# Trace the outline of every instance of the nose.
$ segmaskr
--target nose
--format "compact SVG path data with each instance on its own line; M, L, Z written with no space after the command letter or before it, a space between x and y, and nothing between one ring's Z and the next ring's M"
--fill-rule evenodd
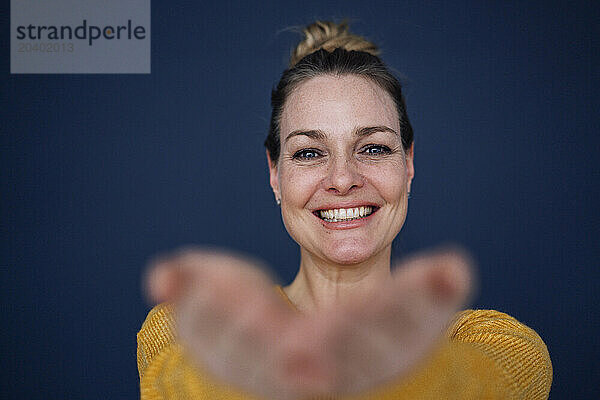
M331 159L328 167L327 176L324 182L325 189L333 194L344 195L355 189L363 186L364 182L364 178L354 160L344 157L337 157Z

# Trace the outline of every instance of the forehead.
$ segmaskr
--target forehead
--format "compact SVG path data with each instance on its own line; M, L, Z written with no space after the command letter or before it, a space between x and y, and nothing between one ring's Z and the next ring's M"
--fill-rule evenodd
M385 125L399 132L399 120L394 102L387 92L369 79L354 75L337 76L333 75L325 75L312 78L302 83L289 95L282 111L280 126L282 138L295 129L319 129L332 133L351 132L356 126L378 126Z

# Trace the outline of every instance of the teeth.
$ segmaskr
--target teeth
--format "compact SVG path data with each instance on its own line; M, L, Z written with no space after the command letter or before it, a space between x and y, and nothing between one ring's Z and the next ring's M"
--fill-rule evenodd
M342 209L320 210L319 214L321 218L327 221L331 222L346 221L368 216L372 213L372 206L361 206L361 207Z

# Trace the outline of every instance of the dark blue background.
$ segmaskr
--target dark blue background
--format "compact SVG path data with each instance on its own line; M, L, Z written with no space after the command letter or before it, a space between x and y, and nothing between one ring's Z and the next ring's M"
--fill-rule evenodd
M402 77L416 139L416 172L407 223L394 248L399 255L449 241L461 243L473 252L480 265L480 290L474 305L506 311L537 330L547 343L554 365L553 398L593 398L600 381L599 359L598 262L599 217L598 52L600 13L592 1L567 2L471 1L405 2L323 1L293 2L205 2L154 0L152 7L152 73L148 75L9 75L8 0L2 3L1 80L1 282L3 338L1 348L3 398L136 398L138 394L135 335L149 308L140 291L143 266L151 255L188 243L213 243L253 254L268 261L286 282L292 278L298 262L298 250L284 229L270 190L262 142L268 129L270 91L286 65L288 52L299 37L285 28L322 19L351 17L354 31L367 36L382 47L384 60Z

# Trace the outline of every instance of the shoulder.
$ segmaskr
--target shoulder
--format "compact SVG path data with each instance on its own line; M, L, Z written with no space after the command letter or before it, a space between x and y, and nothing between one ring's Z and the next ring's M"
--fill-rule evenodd
M448 331L448 335L451 340L456 342L469 343L490 358L500 367L509 383L513 387L519 398L532 399L547 399L552 381L553 371L548 349L539 335L532 329L511 316L502 312L491 310L466 310L456 315Z
M173 307L169 304L164 303L156 306L151 309L137 334L137 358L138 370L140 377L143 375L144 371L152 359L159 353L174 342L175 334L175 323Z

